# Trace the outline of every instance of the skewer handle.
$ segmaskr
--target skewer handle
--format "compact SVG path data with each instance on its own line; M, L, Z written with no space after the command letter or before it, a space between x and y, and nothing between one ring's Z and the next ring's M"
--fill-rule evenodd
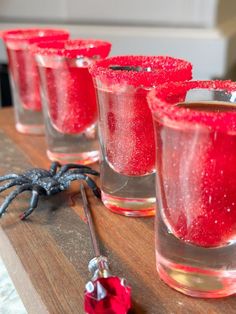
M82 194L83 208L85 213L89 228L92 245L93 245L94 255L97 257L101 255L97 239L96 235L92 218L90 210L86 193L83 184L81 184L80 186L81 196Z

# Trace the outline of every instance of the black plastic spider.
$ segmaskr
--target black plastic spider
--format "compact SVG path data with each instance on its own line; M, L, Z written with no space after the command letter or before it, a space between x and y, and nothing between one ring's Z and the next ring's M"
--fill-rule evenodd
M32 194L29 208L25 212L20 215L20 219L23 220L26 218L36 209L40 195L46 195L50 196L65 190L69 187L71 181L78 180L84 180L91 189L96 197L101 198L101 192L94 181L87 175L89 174L99 176L99 172L96 171L86 166L74 164L67 164L62 166L57 162L53 162L49 170L38 168L34 168L27 171L21 174L8 174L4 176L0 177L0 181L11 180L11 181L0 187L0 192L1 192L13 186L19 185L19 187L10 193L6 198L3 203L0 207L0 217L6 212L7 208L17 195L27 190L31 190Z

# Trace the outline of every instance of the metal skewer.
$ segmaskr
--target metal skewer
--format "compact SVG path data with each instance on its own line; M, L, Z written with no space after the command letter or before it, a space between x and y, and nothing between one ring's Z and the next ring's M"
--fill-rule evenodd
M81 196L82 194L83 207L87 220L88 223L91 240L95 256L101 256L100 251L98 243L96 236L95 230L89 206L86 193L83 184L80 185Z
M103 313L104 314L112 313L117 314L126 314L131 307L131 288L127 284L124 278L120 278L116 276L112 276L110 272L109 267L108 261L106 257L101 255L96 235L91 213L85 189L82 183L80 186L81 196L82 194L83 207L87 220L92 244L95 256L89 263L88 266L89 271L91 272L93 276L91 280L85 285L85 291L84 308L86 313L89 314Z
M95 257L90 260L88 266L89 271L93 274L92 280L96 280L99 277L106 278L110 276L111 275L108 262L107 257L101 255L95 230L90 208L84 186L82 183L80 186L81 196L82 194L83 208L87 219L91 240L92 244L95 256Z

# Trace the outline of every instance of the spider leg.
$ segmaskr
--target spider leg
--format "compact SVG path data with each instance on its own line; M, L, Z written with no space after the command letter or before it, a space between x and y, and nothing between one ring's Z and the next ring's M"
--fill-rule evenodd
M21 179L17 179L12 181L11 181L4 184L5 185L0 186L0 192L2 192L11 187L15 185L19 185L27 183L27 180Z
M30 202L30 207L24 212L19 216L21 220L25 220L36 208L37 207L40 193L38 189L36 188L38 187L34 187L32 191L32 196Z
M73 173L66 176L66 175L58 180L62 185L66 185L72 181L79 180L84 180L87 184L90 189L92 189L92 190L94 194L97 198L101 199L101 193L100 189L93 180L89 177L83 174L77 173Z
M101 175L99 174L100 173L94 170L89 167L83 165L73 164L66 164L65 166L64 164L55 176L55 178L57 178L61 177L64 173L68 171L68 170L74 168L79 170L77 171L81 171L83 168L83 172L89 174L91 174L97 176Z
M59 162L53 162L50 167L49 172L54 176L56 174L57 170L58 167L62 167L61 166Z
M0 176L0 182L3 181L11 179L16 179L22 177L20 175L16 174L6 174L8 175Z
M5 199L1 206L0 207L0 217L5 213L7 208L9 205L14 199L17 195L25 191L26 190L30 190L32 189L32 185L30 184L25 184L19 187L15 190L10 193Z
M89 174L97 176L100 174L98 172L92 169L87 170L87 169L82 168L80 169L73 169L69 170L56 179L62 178L62 180L73 174L82 174L87 175Z

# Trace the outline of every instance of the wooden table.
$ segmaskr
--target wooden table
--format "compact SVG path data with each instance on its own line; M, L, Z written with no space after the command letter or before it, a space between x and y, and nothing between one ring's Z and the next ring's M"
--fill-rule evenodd
M0 255L4 261L11 277L28 312L33 314L56 313L67 314L74 313L83 314L83 296L84 286L89 277L87 266L89 259L93 257L89 234L81 204L81 200L78 183L74 183L69 192L64 192L55 196L50 199L42 198L37 209L28 221L23 222L19 220L18 215L27 207L30 194L26 193L17 198L10 207L8 213L0 220ZM89 198L100 240L103 254L109 257L113 273L126 278L132 287L133 307L132 313L144 314L209 313L236 313L236 298L233 296L223 299L212 300L196 299L188 297L171 289L160 280L157 274L155 266L153 222L153 218L129 218L111 213L88 192ZM44 137L21 135L15 131L13 113L11 109L0 109L0 175L14 171L20 172L33 166L47 168L51 165L46 156ZM3 192L0 197L1 202L7 193Z

